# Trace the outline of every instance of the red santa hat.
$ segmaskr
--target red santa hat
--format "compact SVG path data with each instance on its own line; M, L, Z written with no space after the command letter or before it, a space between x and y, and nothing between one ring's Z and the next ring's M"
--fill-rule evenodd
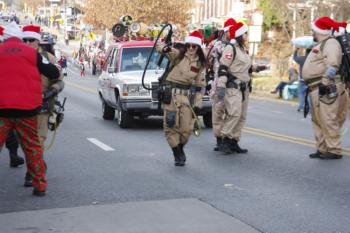
M0 40L1 42L3 38L3 34L4 28L0 26Z
M28 26L24 26L22 30L23 30L23 38L32 38L36 39L40 41L41 40L40 27L41 26L31 25L26 25Z
M346 31L347 23L345 22L336 22L337 26L337 28L335 28L334 36L337 36L344 35Z
M185 38L185 43L195 44L201 46L202 46L203 37L202 36L198 31L193 31L190 35Z
M330 18L326 16L323 16L312 23L312 30L317 33L323 35L331 35L332 33L332 29L333 29L337 30L339 27L336 22L335 22Z
M231 43L235 43L235 38L239 37L240 36L241 36L248 31L248 26L242 23L243 22L239 22L237 23L231 27L230 26L229 33L231 41Z
M230 27L236 24L236 21L232 18L227 19L224 23L224 32L225 32L229 31Z

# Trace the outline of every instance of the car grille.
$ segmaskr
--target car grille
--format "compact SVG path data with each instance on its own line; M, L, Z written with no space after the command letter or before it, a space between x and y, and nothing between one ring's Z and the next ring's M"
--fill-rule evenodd
M158 94L157 90L154 90L158 88L159 84L158 82L153 82L151 83L152 93L152 101L153 101L157 102L158 100Z

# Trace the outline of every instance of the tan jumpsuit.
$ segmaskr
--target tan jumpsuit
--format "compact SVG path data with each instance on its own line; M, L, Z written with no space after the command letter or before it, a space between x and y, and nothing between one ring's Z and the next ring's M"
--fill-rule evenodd
M241 48L235 43L235 55L231 45L227 45L224 50L221 58L220 63L228 67L228 72L238 78L234 82L237 84L238 88L227 88L228 78L225 76L220 76L219 78L218 87L226 88L225 93L224 101L226 114L225 113L224 124L221 131L221 135L226 138L234 139L239 142L241 135L242 130L246 121L247 111L249 96L249 89L248 84L251 79L249 72L252 63L250 57L245 50ZM244 92L244 99L241 91L239 88L240 85L245 85L246 89Z
M174 87L172 90L172 99L170 104L163 104L164 118L164 130L166 139L170 147L173 148L181 144L186 145L194 127L194 117L191 109L190 98L190 94L189 90ZM205 69L200 64L198 58L192 59L186 55L185 55L183 59L176 64L176 65L168 75L166 81L171 83L175 86L177 85L191 87L197 87L200 89L194 93L194 100L193 107L202 108L202 102L203 92L206 84L203 70ZM171 52L167 53L167 55L171 63L175 62L179 55L179 51L173 48ZM166 118L168 113L172 113L176 115L175 125L172 127L168 127ZM160 44L157 46L157 50L161 52L164 46Z
M315 134L316 144L316 149L322 153L330 152L334 154L341 155L342 151L341 146L341 129L346 119L348 109L347 108L348 95L344 83L340 80L340 76L336 75L333 79L326 78L325 74L327 67L331 66L337 69L341 66L342 53L340 44L336 39L331 38L324 42L324 46L321 50L322 41L315 46L309 54L305 62L302 72L305 82L309 85L312 107L311 113L312 117L312 123ZM319 91L319 86L321 83L325 85L336 84L338 95L339 95L334 101L326 96L323 96L320 100Z

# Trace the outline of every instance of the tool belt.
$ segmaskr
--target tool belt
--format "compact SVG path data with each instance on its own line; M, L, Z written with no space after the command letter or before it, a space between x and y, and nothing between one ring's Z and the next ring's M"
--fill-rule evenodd
M172 88L182 89L185 90L189 90L191 86L192 85L186 85L178 83L177 83L170 81L166 81L165 80L164 85L169 86Z
M308 86L307 90L306 91L304 102L304 117L306 117L309 111L309 106L308 97L310 93L316 90L318 91L319 101L320 101L325 104L330 105L334 103L336 101L337 97L342 95L346 92L339 93L336 84L340 80L335 80L335 82L331 84L327 85L323 85L322 83L318 83L314 85Z
M190 95L190 90L188 89L172 88L171 90L172 94L178 94L188 96Z
M242 103L245 99L245 91L248 89L250 89L251 82L245 82L241 81L238 83L234 81L238 78L232 75L229 75L228 80L226 84L226 88L232 88L239 89L241 91L242 95Z
M161 102L165 104L169 104L171 103L172 95L175 94L179 94L187 96L191 95L190 94L190 85L185 85L169 81L165 81L164 83L165 84L161 86L159 90L158 95L159 102Z
M317 85L317 83L321 82L322 78L323 77L318 77L314 78L308 79L306 81L304 78L304 81L308 87L311 87Z

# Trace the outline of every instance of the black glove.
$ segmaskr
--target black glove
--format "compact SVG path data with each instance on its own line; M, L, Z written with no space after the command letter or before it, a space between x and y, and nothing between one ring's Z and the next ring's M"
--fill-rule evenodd
M219 100L223 100L225 96L225 88L221 87L217 87L217 91L216 89L217 95Z
M56 89L52 88L47 90L43 93L43 100L45 101L53 97L58 93Z
M41 112L48 112L49 110L49 102L46 100L45 99L42 103Z
M257 68L257 72L259 72L267 69L268 67L265 65L258 65Z
M170 48L171 44L167 44L162 50L163 53L169 53L171 50L171 46Z
M198 116L200 113L201 109L198 107L197 106L193 107L193 109L194 113Z

